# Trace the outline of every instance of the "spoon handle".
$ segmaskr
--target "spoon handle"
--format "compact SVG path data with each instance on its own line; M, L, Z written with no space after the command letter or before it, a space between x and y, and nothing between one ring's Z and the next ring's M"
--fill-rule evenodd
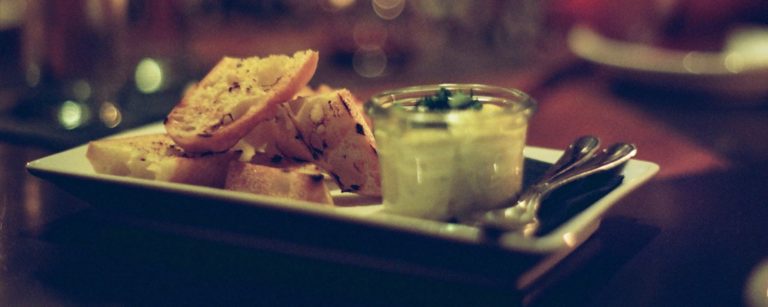
M594 156L580 164L566 171L561 172L550 178L546 183L547 192L553 190L573 181L589 176L596 173L612 169L621 165L636 155L637 149L634 144L618 143L604 149Z

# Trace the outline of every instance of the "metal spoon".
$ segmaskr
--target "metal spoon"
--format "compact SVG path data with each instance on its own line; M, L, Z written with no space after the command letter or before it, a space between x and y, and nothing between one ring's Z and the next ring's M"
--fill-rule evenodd
M562 156L545 174L537 183L531 186L524 191L513 206L472 214L461 219L461 221L487 229L506 231L520 231L526 236L534 235L539 226L539 222L536 216L542 198L563 185L599 172L607 171L622 165L637 154L637 148L631 144L619 143L605 149L596 155L588 154L589 149L585 149L586 154L578 155L576 159L570 159ZM578 149L580 143L578 139L572 146ZM560 160L565 160L564 165L560 165ZM571 154L567 150L564 156Z
M539 179L536 184L540 183L548 178L553 177L582 164L592 157L599 147L600 142L599 138L592 136L582 136L577 139L571 144L566 149L560 157Z

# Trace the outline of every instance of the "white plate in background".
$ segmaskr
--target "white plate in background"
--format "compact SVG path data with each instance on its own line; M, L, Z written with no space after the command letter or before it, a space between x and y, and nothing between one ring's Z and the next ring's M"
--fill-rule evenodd
M609 38L586 26L576 26L568 33L568 48L578 57L605 68L620 78L649 85L653 85L666 88L690 90L754 101L768 97L768 28L748 27L738 28L730 33L723 50L719 52L710 52L691 50L676 50Z

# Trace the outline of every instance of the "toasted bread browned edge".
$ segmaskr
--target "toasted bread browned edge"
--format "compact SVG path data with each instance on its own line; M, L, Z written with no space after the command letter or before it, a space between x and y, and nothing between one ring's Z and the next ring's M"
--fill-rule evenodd
M313 50L306 50L309 54L308 58L293 77L280 79L275 87L281 89L270 96L265 103L250 107L242 116L219 128L215 132L205 136L195 135L189 136L176 133L172 127L178 123L165 119L166 130L176 143L186 151L198 153L203 152L220 152L225 151L234 145L262 120L275 115L275 105L289 100L311 80L317 67L319 57L317 52ZM184 108L191 102L183 98L175 108ZM218 69L214 68L206 77L211 76ZM217 118L221 118L222 114L213 114Z

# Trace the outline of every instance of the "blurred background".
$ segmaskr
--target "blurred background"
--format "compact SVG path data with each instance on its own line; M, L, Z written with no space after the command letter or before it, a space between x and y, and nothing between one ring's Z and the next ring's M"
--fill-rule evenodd
M542 297L557 292L549 306L563 305L562 297L624 303L669 301L692 305L737 306L743 292L745 274L767 256L764 231L768 142L763 141L768 133L768 0L175 0L0 0L0 204L0 301L33 303L92 302L111 304L155 296L186 296L175 277L196 281L184 268L189 268L187 239L156 249L167 240L137 232L131 219L87 210L87 203L29 174L22 164L87 141L162 119L178 101L183 90L204 75L223 56L262 56L311 48L319 50L321 62L311 84L350 88L362 100L379 90L413 84L444 82L477 82L523 89L540 102L528 133L531 145L560 149L578 135L596 134L606 143L629 140L641 148L638 158L660 164L661 172L607 216L595 240L553 275L566 281L546 284ZM177 267L173 255L154 262L152 254L174 253L180 244L183 262ZM274 284L272 280L244 284L249 295L262 295L251 288ZM281 258L269 272L296 265ZM338 291L362 296L381 292L377 283L372 292ZM309 299L326 289L311 287ZM294 296L294 292L284 289L275 296ZM214 284L214 292L235 283ZM755 290L765 299L765 283ZM276 288L288 288L286 279L278 282ZM238 253L231 264L241 269ZM281 272L284 277L302 268ZM213 248L217 264L221 254ZM212 285L204 279L205 292Z
M320 51L321 62L312 83L366 90L411 83L455 82L478 76L502 73L512 74L542 66L559 67L571 57L564 39L575 24L587 24L609 38L671 48L716 51L722 48L729 27L746 23L765 25L768 14L766 0L643 0L621 1L599 0L371 0L221 0L0 0L0 137L13 141L38 144L57 149L78 145L88 140L161 119L177 101L184 88L202 76L223 56L261 56L310 48Z

